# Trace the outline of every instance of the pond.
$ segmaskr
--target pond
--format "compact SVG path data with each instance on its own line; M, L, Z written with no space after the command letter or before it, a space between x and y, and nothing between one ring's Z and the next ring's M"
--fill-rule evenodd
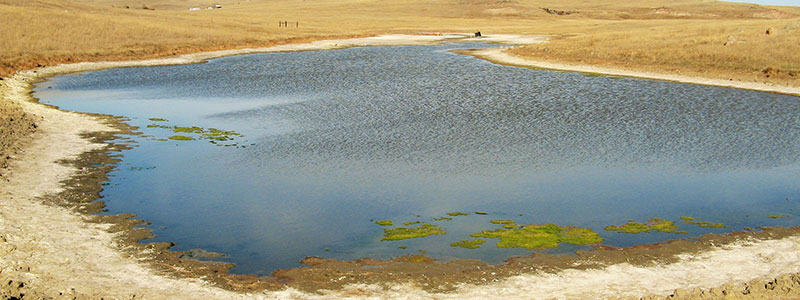
M102 194L109 213L133 213L147 222L157 237L149 241L172 241L178 251L199 248L229 255L218 260L236 263L233 273L269 274L276 269L300 266L299 260L309 255L346 260L367 257L383 259L421 252L436 259L473 258L496 264L511 256L540 252L567 253L592 247L583 243L558 243L556 247L498 247L499 238L470 235L514 224L492 224L491 220L513 220L515 224L552 224L592 229L603 239L602 244L621 247L761 226L792 226L800 224L794 211L800 204L800 97L727 88L510 67L450 52L454 49L497 47L478 43L456 43L431 46L366 47L337 50L243 55L214 59L202 64L113 69L58 76L37 85L34 92L41 102L69 110L125 116L144 134L130 136L135 147L126 151ZM605 230L607 226L649 221L652 217L676 222L677 232L652 231L636 234ZM384 228L421 228L426 223L441 230L426 237L396 240L384 238ZM479 238L487 241L483 244L455 243ZM376 224L389 219L392 227ZM469 214L448 216L455 211Z

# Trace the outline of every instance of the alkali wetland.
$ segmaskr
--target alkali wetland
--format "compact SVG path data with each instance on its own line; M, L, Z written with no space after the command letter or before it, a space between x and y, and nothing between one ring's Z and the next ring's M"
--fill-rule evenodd
M492 263L534 252L568 254L597 245L624 247L767 226L800 226L796 211L800 206L800 102L796 96L662 81L581 74L505 66L450 51L460 49L490 48L498 45L475 43L455 43L439 45L363 47L338 50L252 54L218 58L201 64L111 69L56 76L36 85L34 96L61 109L125 117L136 133L122 137L130 149L122 151L101 194L108 214L134 213L157 237L147 241L174 241L176 250L198 249L226 254L213 260L235 263L234 273L269 275L273 270L300 266L300 260L308 256L350 260L366 257L381 259L419 253L440 261L466 257Z

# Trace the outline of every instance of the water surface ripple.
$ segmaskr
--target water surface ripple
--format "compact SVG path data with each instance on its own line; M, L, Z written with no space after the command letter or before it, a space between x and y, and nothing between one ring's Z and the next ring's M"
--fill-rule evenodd
M452 44L435 46L370 47L325 51L242 55L211 60L206 64L117 69L60 76L37 86L36 97L65 109L127 116L151 138L136 137L138 147L124 153L125 158L103 194L111 213L133 212L152 223L159 241L177 241L179 250L199 248L231 254L225 260L239 264L235 272L267 274L275 269L298 266L298 259L311 255L343 259L365 257L386 258L423 250L435 258L476 258L495 263L528 250L495 248L492 241L475 250L449 247L450 243L469 238L468 234L493 227L488 220L513 218L520 223L551 223L589 227L601 233L609 245L624 246L763 225L799 225L793 212L800 200L800 101L798 97L734 89L638 79L606 77L503 66L445 51L450 49L492 47L484 44ZM679 216L693 216L731 226L723 230L679 224L689 235L658 233L634 235L603 231L604 226L657 217L679 220ZM169 119L163 124L234 130L243 134L234 147L219 147L204 141L155 141L172 134L162 128L147 128L153 117ZM381 243L382 228L369 220L390 219L398 223L417 220L440 225L448 235ZM487 211L489 215L472 215L439 222L432 220L453 211ZM568 253L581 247L564 245L548 252Z

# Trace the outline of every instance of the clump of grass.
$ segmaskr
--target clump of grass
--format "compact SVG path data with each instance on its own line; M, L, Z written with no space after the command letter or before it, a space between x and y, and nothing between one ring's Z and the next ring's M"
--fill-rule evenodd
M489 213L481 211L476 211L475 214L478 215L486 215Z
M441 217L439 218L434 218L434 221L448 221L452 220L452 218L446 217Z
M397 247L400 249L407 249L408 247L404 245L402 245Z
M539 249L553 248L558 247L558 243L566 243L578 245L584 245L602 242L603 238L597 233L590 229L568 226L560 226L553 224L549 224L535 225L526 225L516 229L507 229L503 228L494 230L485 230L471 235L472 237L497 238L501 240L495 245L500 248L516 248Z
M420 224L420 221L414 221L412 222L404 222L403 225L407 226L416 224Z
M187 136L179 135L174 135L167 138L171 140L188 141L195 140L195 138Z
M155 122L168 122L168 120L164 118L149 118L148 120Z
M520 227L520 225L514 224L507 224L503 225L503 228L510 229L512 229Z
M374 222L377 223L375 224L382 226L392 226L393 224L394 223L390 220L379 220Z
M669 233L677 233L678 226L673 221L656 218L651 218L648 222L644 224L632 221L630 221L622 225L618 226L614 225L606 226L604 229L608 231L614 231L622 233L629 233L633 234L637 233L650 232L651 230Z
M452 216L464 216L469 215L469 213L461 212L449 212L451 213L447 213L447 215Z
M423 224L418 226L409 228L403 227L399 227L391 229L384 229L384 237L380 240L385 241L400 240L407 239L424 237L432 235L444 235L445 233L439 226L430 224Z
M464 240L449 244L453 247L460 247L468 249L476 249L486 242L486 240L480 239L476 239L472 240Z
M490 223L495 224L512 224L516 222L512 220L511 220L491 220Z

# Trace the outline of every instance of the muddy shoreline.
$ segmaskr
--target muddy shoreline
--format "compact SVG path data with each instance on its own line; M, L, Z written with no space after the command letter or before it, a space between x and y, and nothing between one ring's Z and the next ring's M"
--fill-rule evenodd
M227 274L231 264L193 260L188 252L172 252L169 243L138 243L153 234L137 226L145 222L133 219L133 215L96 215L103 210L103 201L96 201L118 152L126 146L115 142L116 135L135 131L117 117L64 112L35 103L30 94L31 83L58 74L106 68L200 62L209 58L247 53L330 49L363 45L422 44L464 37L452 35L443 37L431 35L418 39L402 36L315 42L294 47L282 46L260 49L221 51L154 60L102 63L83 63L25 71L4 83L3 95L21 103L28 114L43 115L42 129L20 158L12 162L10 184L1 189L4 207L35 200L33 210L48 210L48 214L66 214L82 224L64 223L91 230L113 254L119 256L124 266L134 265L147 276L146 280L115 274L121 279L114 285L95 284L104 274L84 274L83 283L91 286L71 287L76 298L93 298L99 296L140 295L153 298L195 298L212 295L216 298L249 298L255 295L269 297L312 298L322 295L342 297L385 297L398 292L398 284L412 288L407 294L419 298L462 296L478 297L466 291L485 288L526 277L578 271L599 270L621 265L644 269L679 264L693 257L728 247L735 249L776 241L786 242L788 248L800 253L800 228L766 228L761 230L720 235L709 234L692 241L684 239L623 249L603 247L570 255L550 255L538 254L510 259L503 265L492 265L472 260L456 260L439 264L424 256L404 256L388 261L366 259L343 261L309 258L302 261L310 267L276 271L272 277L261 278L253 276ZM33 261L9 263L28 247L19 239L26 233L12 224L21 220L4 213L0 219L0 253L4 259L0 259L0 278L9 283L8 288L0 289L0 296L16 297L20 294L56 297L64 296L72 283L65 285L57 280L71 274L53 275L53 281L36 281L59 270L58 266L43 272ZM51 162L44 153L55 141L42 141L54 136L69 139L72 153L55 153ZM800 265L771 270L779 273L754 274L748 278L730 278L737 284L765 276L776 276L800 271ZM67 137L59 126L48 123L63 117L77 123ZM40 179L51 186L25 194L18 191ZM52 176L38 176L43 170L34 162L58 164ZM77 259L64 264L74 270L87 261ZM64 262L59 257L43 257L41 263ZM798 276L786 274L780 282L792 283ZM93 248L97 245L88 240L72 242ZM123 289L118 284L131 281L140 282ZM634 295L651 294L653 289L644 289L637 293L634 288ZM704 285L700 284L689 288L715 287L723 284ZM165 289L172 291L165 294L146 293ZM119 268L121 265L109 265L104 268ZM35 223L36 215L26 220ZM120 289L111 293L108 287ZM30 239L35 244L42 240ZM662 288L660 297L666 296Z

